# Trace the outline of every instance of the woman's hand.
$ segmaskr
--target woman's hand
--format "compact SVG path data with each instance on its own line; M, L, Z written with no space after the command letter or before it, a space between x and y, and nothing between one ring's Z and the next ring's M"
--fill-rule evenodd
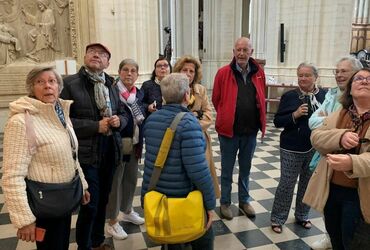
M25 226L19 229L18 229L17 233L17 237L21 240L28 242L30 241L33 242L35 241L35 233L36 225L37 224L33 223L32 224Z
M332 168L333 170L345 172L346 171L350 171L353 169L351 156L347 154L327 154L326 159L328 166Z
M308 105L309 104L305 103L301 105L297 108L297 110L293 112L293 116L295 120L296 119L302 116L307 115L308 115Z
M345 132L342 137L340 143L343 148L348 150L353 148L357 146L359 143L359 137L357 133L352 132L348 131L349 132Z
M88 190L86 190L83 195L81 203L83 204L81 205L85 205L89 203L90 201L90 192L89 194Z
M208 210L207 213L208 219L206 227L207 231L211 226L213 221L213 210Z

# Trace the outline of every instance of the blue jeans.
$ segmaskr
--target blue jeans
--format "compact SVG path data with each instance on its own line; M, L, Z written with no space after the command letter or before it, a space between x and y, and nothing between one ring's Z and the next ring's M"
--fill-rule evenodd
M333 250L340 250L344 249L346 250L350 249L350 245L352 241L357 224L362 220L362 216L360 208L360 203L358 194L358 190L354 188L348 188L340 186L333 184L330 185L330 190L328 199L324 209L325 223L326 229L329 234L333 248Z
M100 164L99 168L89 165L81 164L85 177L85 178L89 185L88 190L90 194L90 202L85 205L81 205L76 225L76 240L79 250L89 250L93 247L98 247L105 241L104 231L106 207L111 189L113 176L115 168L114 160L114 154L107 154L102 160L102 164Z
M250 135L235 135L231 138L220 135L218 136L219 138L221 154L221 196L220 203L222 204L231 205L231 196L233 171L235 163L237 152L238 154L239 171L238 184L238 191L239 203L248 203L250 198L249 191L249 176L251 167L251 163L255 149L256 145L256 138L257 134Z

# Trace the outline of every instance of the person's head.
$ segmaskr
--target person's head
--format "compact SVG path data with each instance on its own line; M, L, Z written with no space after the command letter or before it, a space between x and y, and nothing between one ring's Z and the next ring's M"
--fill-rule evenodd
M333 73L334 73L337 84L340 90L343 91L348 83L348 82L353 75L354 73L363 68L361 62L357 59L351 56L341 58L338 62L337 61L336 68Z
M182 104L186 103L189 99L190 92L189 83L188 77L184 74L180 73L172 73L161 80L160 85L163 99L165 100L166 104Z
M26 78L26 88L28 96L33 97L45 103L55 103L58 99L60 93L63 87L63 81L61 77L53 67L34 67L28 74Z
M304 62L297 67L298 86L303 90L303 91L308 92L312 91L315 87L315 83L318 77L318 69L313 64Z
M84 63L87 68L91 71L96 73L100 73L109 66L109 62L111 55L110 51L107 47L100 43L93 43L86 46L86 52L84 58Z
M175 63L174 68L174 72L182 73L186 74L189 79L189 81L190 85L196 83L200 83L200 82L202 78L202 71L200 61L195 58L189 55L186 55L182 57Z
M244 69L247 67L249 59L253 53L252 43L251 42L248 38L244 37L241 37L237 39L234 45L233 54L237 64L242 68Z
M50 1L48 0L37 0L37 4L38 8L42 11L48 8L48 7L50 3Z
M151 76L151 80L155 81L153 80L157 77L160 82L164 77L172 72L172 67L171 65L164 56L160 56L155 62L154 65L154 69Z
M122 82L126 87L126 88L130 90L134 85L138 77L139 67L138 63L135 60L131 59L123 59L119 65L119 69L118 72L120 79Z
M362 68L353 75L350 79L341 97L340 101L343 107L343 108L347 109L353 104L357 105L356 104L356 102L361 100L365 101L370 102L370 68Z

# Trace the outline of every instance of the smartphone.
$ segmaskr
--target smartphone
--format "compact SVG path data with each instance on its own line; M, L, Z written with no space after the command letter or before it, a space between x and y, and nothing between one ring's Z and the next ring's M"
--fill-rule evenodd
M35 232L35 240L39 242L42 242L44 239L45 234L46 230L42 228L36 227Z
M153 108L156 108L156 100L154 100L153 104Z

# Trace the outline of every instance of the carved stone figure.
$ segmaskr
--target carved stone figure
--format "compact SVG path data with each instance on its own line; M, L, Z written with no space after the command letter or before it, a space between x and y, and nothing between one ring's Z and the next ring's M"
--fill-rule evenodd
M21 50L19 40L12 34L12 30L4 24L0 24L0 65L3 65L8 64L12 62L16 59L16 52Z
M32 50L26 54L26 56L38 62L47 59L45 58L52 59L51 56L56 50L55 46L56 42L56 36L55 19L53 11L50 7L49 9L50 0L37 0L37 4L39 11L35 16L27 12L23 8L21 10L25 17L25 22L36 27L28 32L29 39L35 44ZM52 52L52 53L42 53L40 52Z

